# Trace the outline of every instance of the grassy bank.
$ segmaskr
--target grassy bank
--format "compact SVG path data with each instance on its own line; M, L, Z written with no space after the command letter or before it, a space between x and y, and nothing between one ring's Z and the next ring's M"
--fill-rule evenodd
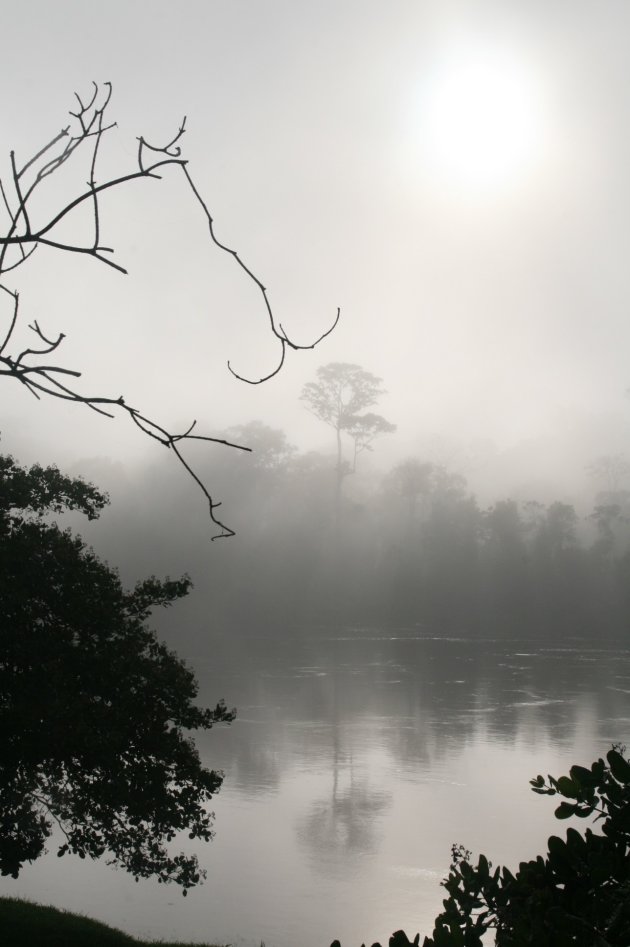
M216 947L216 945L149 941L139 940L107 925L79 915L52 907L45 907L22 899L0 897L0 941L3 947L153 947L158 944L162 947Z

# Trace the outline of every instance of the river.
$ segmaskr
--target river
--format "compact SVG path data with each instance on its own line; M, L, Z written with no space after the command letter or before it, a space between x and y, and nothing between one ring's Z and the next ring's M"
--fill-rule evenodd
M138 936L211 942L251 947L327 947L336 936L347 947L383 940L396 928L429 934L444 895L439 883L447 871L454 841L509 867L544 850L546 838L567 828L553 820L554 800L532 794L527 781L538 773L561 775L575 762L585 765L630 734L630 649L623 643L599 643L576 638L555 642L538 638L513 640L443 637L420 627L380 630L363 628L299 631L280 636L202 639L188 655L200 681L200 699L213 705L222 695L239 709L236 723L202 734L197 743L206 765L225 771L225 782L215 801L216 837L209 845L196 846L208 880L184 899L176 888L133 879L105 865L50 855L25 869L18 880L1 879L0 892L80 911Z

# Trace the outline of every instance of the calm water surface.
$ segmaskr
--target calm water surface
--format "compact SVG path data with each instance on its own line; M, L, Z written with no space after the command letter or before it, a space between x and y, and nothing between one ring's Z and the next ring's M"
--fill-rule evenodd
M196 847L209 878L184 900L176 888L134 881L121 871L51 855L25 870L19 880L2 879L0 891L87 913L139 936L197 940L251 947L327 947L335 936L347 947L386 938L396 928L429 933L444 896L439 883L447 871L453 841L511 866L541 851L549 834L563 830L553 818L554 801L532 794L527 781L539 772L561 775L576 761L586 765L616 742L630 742L630 650L623 644L600 644L567 638L560 644L535 639L474 641L433 636L422 629L349 629L272 638L210 641L189 654L201 684L201 699L213 704L222 695L240 711L236 724L203 734L198 745L207 765L225 770L225 785L216 799L216 838L210 845Z

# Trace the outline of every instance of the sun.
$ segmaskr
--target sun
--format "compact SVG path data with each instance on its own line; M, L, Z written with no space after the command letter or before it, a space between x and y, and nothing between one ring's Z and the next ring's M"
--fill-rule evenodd
M539 90L534 73L502 52L481 49L454 52L437 63L423 84L420 94L418 132L424 159L432 174L448 186L475 193L487 193L513 183L528 175L540 156L542 141L542 111Z

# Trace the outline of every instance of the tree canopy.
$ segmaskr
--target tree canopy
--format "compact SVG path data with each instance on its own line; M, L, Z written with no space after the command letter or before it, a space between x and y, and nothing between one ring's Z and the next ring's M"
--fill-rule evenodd
M381 379L353 363L333 362L322 366L317 371L317 380L308 383L304 386L301 397L320 420L337 430L345 430L354 418L377 401L379 397L385 393Z
M381 379L354 363L334 362L320 367L317 371L317 380L307 383L302 390L301 398L316 417L334 429L336 437L336 501L339 508L341 482L347 474L355 471L358 454L365 450L371 450L373 441L382 434L395 432L396 426L380 415L366 410L377 402L380 397L386 393ZM342 433L350 438L353 444L352 464L344 461Z
M207 729L219 722L230 722L235 715L221 700L214 709L196 706L197 685L191 670L146 627L152 608L165 607L187 594L191 584L187 576L174 580L149 577L126 592L116 571L97 557L76 534L52 521L50 515L73 509L95 519L109 499L90 483L65 476L53 467L22 468L9 456L0 456L0 779L0 873L17 877L24 864L41 856L55 826L63 837L57 853L106 858L138 878L155 876L161 882L176 882L185 892L203 877L195 856L169 853L168 845L181 832L204 841L212 838L212 814L206 806L221 785L222 775L204 768L187 730Z

